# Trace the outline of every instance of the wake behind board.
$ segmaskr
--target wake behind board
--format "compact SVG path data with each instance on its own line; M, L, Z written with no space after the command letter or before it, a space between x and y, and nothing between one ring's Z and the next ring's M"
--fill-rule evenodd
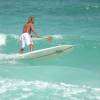
M16 57L19 59L23 59L34 58L38 58L51 55L56 54L58 54L62 52L66 51L74 46L72 45L61 45L52 47L49 48L41 49L30 52L22 54L20 54Z

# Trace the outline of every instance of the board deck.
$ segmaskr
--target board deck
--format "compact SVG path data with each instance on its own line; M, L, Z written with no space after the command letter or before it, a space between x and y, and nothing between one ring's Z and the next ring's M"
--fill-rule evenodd
M17 58L20 59L20 58L23 59L28 58L26 59L31 58L38 58L50 55L57 54L61 53L62 52L66 51L74 46L72 45L58 45L60 46L56 46L42 49L36 50L35 50L31 52L26 53L17 55Z

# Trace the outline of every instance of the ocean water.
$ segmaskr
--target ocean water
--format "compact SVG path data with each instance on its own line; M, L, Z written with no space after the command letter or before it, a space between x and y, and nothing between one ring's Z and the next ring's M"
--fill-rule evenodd
M100 1L98 0L1 0L0 5L0 100L100 100ZM14 55L19 52L19 36L21 35L23 26L29 16L33 16L31 15L35 16L35 28L36 32L43 36L50 35L54 38L50 43L45 39L33 39L35 46L35 50L55 46L61 44L66 44L75 45L75 47L67 52L62 54L49 56L41 58L33 59L15 60L17 59L9 59L10 56ZM29 49L25 48L25 53Z

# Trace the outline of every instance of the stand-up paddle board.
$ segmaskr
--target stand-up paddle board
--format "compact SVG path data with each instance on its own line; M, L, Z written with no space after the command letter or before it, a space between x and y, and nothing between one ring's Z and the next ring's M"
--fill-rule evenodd
M56 54L58 54L68 50L69 49L73 47L73 45L58 45L60 46L56 46L43 49L35 50L31 52L20 54L17 55L18 60L19 59L23 59L34 58L38 58L51 55Z

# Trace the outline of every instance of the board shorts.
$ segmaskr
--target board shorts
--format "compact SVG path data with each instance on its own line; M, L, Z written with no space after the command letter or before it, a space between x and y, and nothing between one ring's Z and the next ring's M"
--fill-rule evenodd
M21 48L24 49L26 44L28 47L31 43L33 45L32 39L29 33L24 33L20 36Z

